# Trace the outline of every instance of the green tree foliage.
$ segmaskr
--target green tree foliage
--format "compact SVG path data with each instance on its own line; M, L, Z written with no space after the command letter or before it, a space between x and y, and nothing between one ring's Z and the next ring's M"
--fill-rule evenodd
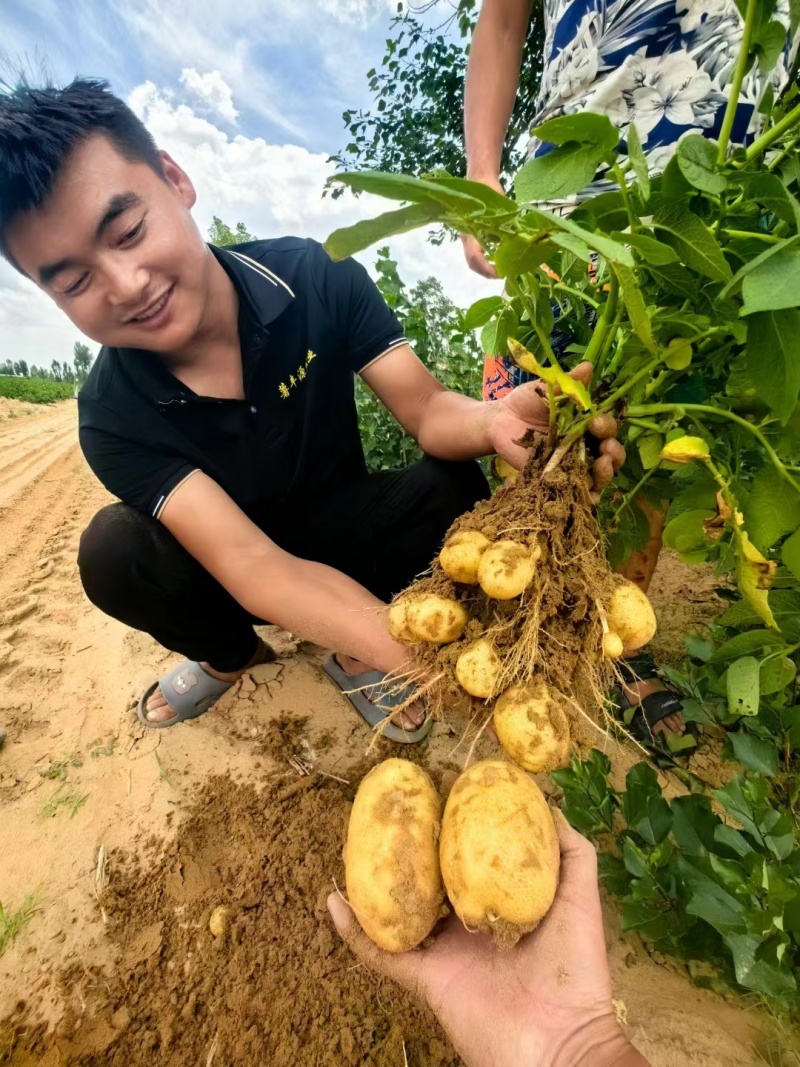
M465 328L463 314L447 297L436 278L424 279L409 290L399 276L396 262L390 257L388 248L380 248L377 255L378 286L387 303L396 314L412 347L421 360L445 387L476 397L480 396L482 372L482 353L471 332ZM368 466L372 470L398 469L421 457L421 452L415 441L407 435L382 403L361 380L356 378L356 398L362 442Z
M463 96L469 44L478 14L478 0L460 0L455 4L435 0L411 6L394 17L382 62L367 74L373 104L369 110L346 110L342 116L350 138L344 149L329 159L341 170L366 169L421 174L443 169L456 176L464 176L466 167L463 139ZM512 115L502 159L503 175L514 174L522 160L514 146L529 128L540 82L543 50L543 23L540 5L536 4L524 52L519 91ZM341 195L343 189L334 187L333 196Z
M213 216L213 222L208 232L208 238L210 243L220 247L249 242L257 239L248 231L244 223L238 222L233 230L217 216Z
M76 342L73 351L73 362L75 379L79 384L83 384L88 374L93 358L91 351L88 346L80 342Z

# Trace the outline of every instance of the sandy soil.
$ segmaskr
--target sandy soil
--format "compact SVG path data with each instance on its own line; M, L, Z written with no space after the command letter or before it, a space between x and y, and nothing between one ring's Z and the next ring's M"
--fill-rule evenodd
M253 670L205 717L170 731L147 732L130 711L137 695L176 657L96 611L82 595L75 562L79 533L108 496L86 468L77 444L73 401L14 418L7 402L0 413L0 723L9 733L0 757L0 902L11 909L35 892L39 910L0 960L0 1061L27 1064L239 1064L266 1063L398 1065L447 1067L458 1062L434 1019L391 987L364 973L331 932L322 902L340 871L339 849L347 808L360 774L393 748L384 742L367 753L370 735L319 669L324 652L273 633L281 659ZM615 909L606 905L606 930L618 1009L633 1040L656 1067L733 1067L762 1061L765 1018L747 1006L693 986L679 968L649 954L637 937L622 937ZM690 596L699 621L714 607L713 581L677 575L669 561L656 586L673 601L658 605L674 644L682 632L674 617ZM427 745L414 754L435 777L463 763L465 749L447 723L438 723ZM217 903L231 904L236 919L229 939L216 944L207 932L208 911ZM620 775L635 759L610 741L606 746ZM480 741L477 755L491 755L490 742ZM312 774L298 773L298 757Z

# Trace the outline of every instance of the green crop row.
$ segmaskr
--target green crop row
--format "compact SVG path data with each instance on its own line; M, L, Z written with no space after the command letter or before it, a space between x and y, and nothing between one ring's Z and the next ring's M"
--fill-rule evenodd
M36 379L17 376L0 376L0 397L6 397L32 403L52 403L56 401L73 397L74 393L74 384L41 379Z

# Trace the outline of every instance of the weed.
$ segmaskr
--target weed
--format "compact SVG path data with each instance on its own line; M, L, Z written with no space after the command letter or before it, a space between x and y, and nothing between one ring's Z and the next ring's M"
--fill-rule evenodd
M39 909L38 895L34 893L26 896L22 904L17 910L6 909L0 901L0 958L10 945L14 943L21 930L28 924Z

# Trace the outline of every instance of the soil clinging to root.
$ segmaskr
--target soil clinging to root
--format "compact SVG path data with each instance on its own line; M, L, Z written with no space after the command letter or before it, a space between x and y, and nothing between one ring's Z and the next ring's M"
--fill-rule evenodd
M432 1014L403 992L358 964L334 932L325 903L336 882L343 886L342 848L354 787L315 775L262 791L222 776L208 780L173 842L159 853L157 845L144 865L109 856L110 883L103 896L109 935L119 948L119 962L111 975L78 966L61 977L68 1010L54 1033L27 1023L24 1003L0 1033L0 1048L14 1067L45 1064L49 1067L129 1067L133 1063L157 1063L163 1067L184 1067L188 1064L268 1064L272 1067L328 1067L332 1064L396 1067L405 1061L433 1067L457 1067L461 1063ZM215 938L209 930L209 915L220 905L229 908L226 932Z
M486 634L505 664L497 693L515 684L526 685L536 678L544 678L552 690L564 694L571 719L585 710L596 722L603 722L603 694L613 676L613 670L604 664L601 653L603 626L598 604L607 606L618 578L611 571L606 559L602 537L590 500L586 468L578 447L567 452L556 467L546 470L551 453L542 443L532 449L531 459L515 480L500 487L489 500L480 502L451 526L444 540L461 531L477 530L493 541L510 539L542 550L532 581L521 597L505 601L488 598L478 585L460 585L447 576L436 559L431 573L402 594L402 599L420 593L434 593L460 601L470 617L463 640L439 647L423 643L413 645L415 660L424 664L421 681L430 683L434 708L450 704L455 693L465 696L455 680L455 662L468 642ZM485 703L472 699L474 715L485 715Z

